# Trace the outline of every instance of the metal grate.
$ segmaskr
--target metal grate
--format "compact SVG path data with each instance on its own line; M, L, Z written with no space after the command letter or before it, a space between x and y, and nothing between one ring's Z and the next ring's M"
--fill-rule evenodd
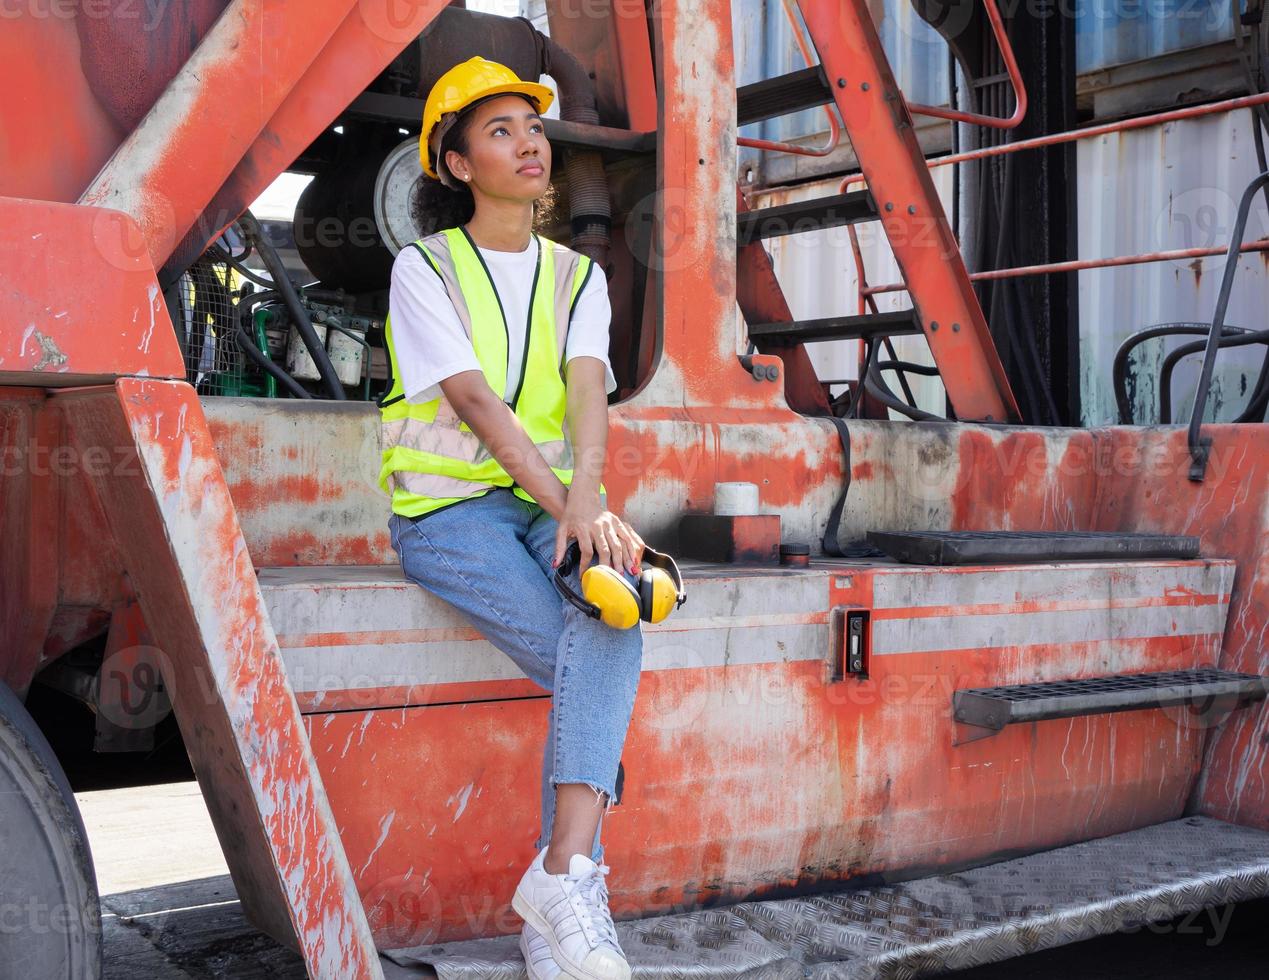
M1089 531L870 531L867 536L868 543L897 560L909 563L935 566L969 564L1104 560L1191 559L1199 555L1198 537L1179 535Z
M1213 668L1112 676L956 691L954 697L954 717L958 722L997 732L1009 724L1149 708L1182 705L1197 705L1206 709L1225 709L1253 701L1264 700L1269 692L1269 680L1258 675L1225 671Z
M234 318L237 314L237 296L242 280L240 275L226 264L203 257L178 280L184 341L183 348L187 381L202 395L237 395L255 393L244 390L244 357L234 338Z
M673 977L712 980L737 977L808 980L855 980L926 976L988 963L1205 908L1269 894L1269 833L1199 817L1174 821L982 867L900 883L848 890L825 887L822 893L617 922L616 928L635 980ZM515 935L389 950L385 957L407 969L430 964L442 980L519 980L525 972Z

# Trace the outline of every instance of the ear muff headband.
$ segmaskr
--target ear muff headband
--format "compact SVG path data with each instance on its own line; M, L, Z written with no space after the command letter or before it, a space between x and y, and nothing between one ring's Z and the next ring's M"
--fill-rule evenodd
M630 628L641 619L653 623L660 622L686 601L682 578L676 563L670 556L645 546L643 557L644 569L640 576L637 590L615 570L603 565L595 565L581 573L582 594L578 594L565 579L580 562L580 546L574 541L569 544L562 562L555 571L554 584L564 598L592 618L599 619L616 628Z

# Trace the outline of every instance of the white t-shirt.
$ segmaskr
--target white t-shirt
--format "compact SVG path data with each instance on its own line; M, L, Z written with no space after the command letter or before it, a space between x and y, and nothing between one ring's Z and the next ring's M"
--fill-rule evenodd
M464 330L443 283L417 248L410 244L399 252L392 267L389 303L397 370L407 402L423 403L443 395L439 382L459 372L481 369L472 343ZM509 365L504 398L509 404L515 393L522 368L525 335L538 247L535 237L523 252L509 252L478 248L492 277L507 320ZM605 364L606 393L615 392L617 385L608 358L611 312L605 275L596 267L579 295L566 339L565 362L582 355L598 358Z

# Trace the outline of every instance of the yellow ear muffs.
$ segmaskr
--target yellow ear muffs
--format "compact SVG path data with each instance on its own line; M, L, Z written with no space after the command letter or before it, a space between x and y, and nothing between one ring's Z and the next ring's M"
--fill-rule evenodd
M585 570L581 577L582 594L585 599L600 610L600 620L609 626L620 629L627 629L634 626L640 619L640 596L633 586L611 567L597 564Z
M652 623L659 623L686 601L681 575L672 557L645 546L643 560L646 566L640 576L637 590L619 573L607 565L595 564L582 572L580 580L582 595L578 594L565 579L580 562L580 548L574 540L567 549L563 560L555 572L554 582L561 595L580 610L614 628L628 629L636 625L640 619Z
M661 568L653 566L645 569L640 576L640 601L642 618L654 624L663 621L675 608L679 590L668 572Z

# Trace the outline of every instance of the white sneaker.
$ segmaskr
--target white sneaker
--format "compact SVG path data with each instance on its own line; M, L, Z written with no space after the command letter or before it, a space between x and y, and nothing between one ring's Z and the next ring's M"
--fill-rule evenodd
M523 927L520 937L519 944L524 959L529 980L556 980L566 976L556 962L552 954L551 948L545 937L531 926L526 923Z
M516 912L545 939L558 966L576 980L629 980L631 971L619 944L608 906L608 893L603 879L610 869L579 854L572 855L567 874L551 875L544 870L545 847L529 866L516 889L512 904Z

